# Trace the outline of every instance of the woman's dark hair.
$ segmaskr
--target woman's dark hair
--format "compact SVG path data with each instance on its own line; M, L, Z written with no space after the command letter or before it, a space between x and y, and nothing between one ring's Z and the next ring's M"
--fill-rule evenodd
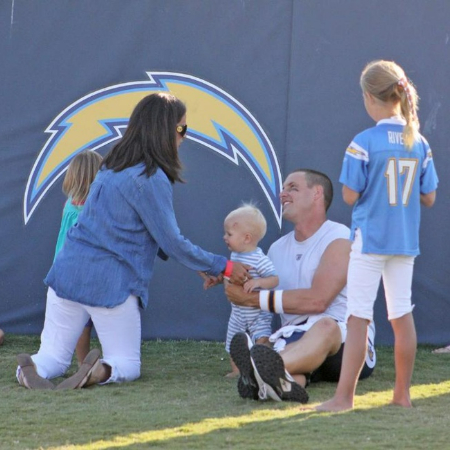
M158 167L162 169L172 183L183 181L180 175L182 169L182 165L178 155L178 151L176 143L176 127L186 112L186 106L173 95L166 93L156 93L147 96L138 103L132 113L126 130L123 137L110 151L104 159L104 166L117 172L141 163L145 165L144 173L149 177L155 173Z

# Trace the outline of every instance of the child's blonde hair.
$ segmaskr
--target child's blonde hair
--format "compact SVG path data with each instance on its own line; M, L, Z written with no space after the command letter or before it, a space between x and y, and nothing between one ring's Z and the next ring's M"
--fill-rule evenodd
M94 151L84 150L75 156L70 163L63 182L62 190L67 197L71 197L73 202L80 203L84 202L88 195L91 183L92 183L101 165L102 161L101 155Z
M242 206L230 212L225 219L225 221L233 220L239 221L239 218L245 222L239 222L244 228L247 232L251 234L254 239L258 242L265 236L267 228L266 220L261 212L257 207L252 204L248 203L244 203Z
M402 114L407 123L403 131L403 139L406 147L410 149L418 138L419 126L419 122L417 114L419 98L415 87L411 81L407 78L405 72L399 65L392 61L377 60L369 63L364 69L361 75L360 82L361 89L365 92L369 93L381 101L386 102L400 103Z

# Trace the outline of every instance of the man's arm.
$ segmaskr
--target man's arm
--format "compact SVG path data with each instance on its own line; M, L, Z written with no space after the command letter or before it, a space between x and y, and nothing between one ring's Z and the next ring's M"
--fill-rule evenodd
M347 274L351 242L346 239L337 239L330 243L323 254L314 276L311 288L305 289L284 290L283 295L283 309L285 313L292 314L318 314L324 312L336 297L346 284L347 278ZM237 305L246 306L259 307L259 293L255 292L245 293L241 286L231 285L226 286L225 291L229 301Z

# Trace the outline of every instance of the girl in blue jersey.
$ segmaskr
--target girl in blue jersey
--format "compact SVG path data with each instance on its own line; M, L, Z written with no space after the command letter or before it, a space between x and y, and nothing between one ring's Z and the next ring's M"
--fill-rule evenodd
M68 198L64 206L60 229L56 245L55 254L55 258L61 249L66 239L67 233L72 226L78 221L78 217L83 207L89 193L90 187L102 163L102 158L100 154L94 151L84 150L76 155L70 163L64 179L62 189L64 193ZM79 367L90 350L90 339L93 326L93 322L90 318L85 326L76 346L75 351Z
M363 365L366 352L367 325L373 320L373 310L381 277L384 285L388 314L395 336L395 360L396 376L392 404L411 408L410 387L415 358L417 341L412 311L411 292L414 259L419 253L420 204L430 207L434 204L438 181L429 144L419 133L419 122L417 116L418 95L415 88L401 67L390 61L375 61L368 64L363 71L360 81L367 112L377 125L357 135L346 150L340 180L343 185L343 199L348 204L353 206L351 238L353 242L350 258L347 284L348 292L348 331L343 358L340 378L334 398L316 407L321 411L338 411L352 408L359 373Z

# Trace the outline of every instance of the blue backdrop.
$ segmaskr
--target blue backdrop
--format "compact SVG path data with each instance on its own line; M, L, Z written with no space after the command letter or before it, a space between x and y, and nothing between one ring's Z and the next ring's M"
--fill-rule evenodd
M83 143L65 142L74 117L83 111L96 115L91 99L152 81L149 73L181 74L194 134L180 148L187 184L175 186L175 207L180 227L185 237L211 251L228 255L223 240L223 218L243 201L255 201L268 219L268 232L261 245L265 251L278 236L291 229L288 223L280 227L276 198L279 179L295 168L307 167L327 172L334 184L336 195L329 213L330 219L350 224L351 209L342 202L338 180L344 150L354 135L372 123L365 112L358 83L363 66L372 59L392 59L401 64L419 89L422 132L431 144L440 180L436 206L422 214L421 243L422 254L416 261L413 292L419 341L438 344L450 342L449 257L449 182L445 174L449 166L450 40L450 3L446 0L345 0L338 2L323 0L230 0L223 2L208 0L136 0L126 3L121 0L39 0L5 0L0 3L0 146L0 242L0 326L8 333L37 334L42 330L46 290L42 281L51 265L64 199L61 189L63 169L80 145L88 145L88 123L82 122L76 134ZM183 338L223 340L230 308L220 287L204 293L198 275L170 260L158 262L151 287L149 308L143 312L143 338ZM377 342L392 343L392 335L386 316L382 292L376 306ZM112 107L105 106L110 133L122 119ZM216 140L200 118L211 119L223 131ZM216 116L207 106L210 99L226 108ZM112 143L96 141L100 153L105 153ZM203 91L208 98L197 102Z

